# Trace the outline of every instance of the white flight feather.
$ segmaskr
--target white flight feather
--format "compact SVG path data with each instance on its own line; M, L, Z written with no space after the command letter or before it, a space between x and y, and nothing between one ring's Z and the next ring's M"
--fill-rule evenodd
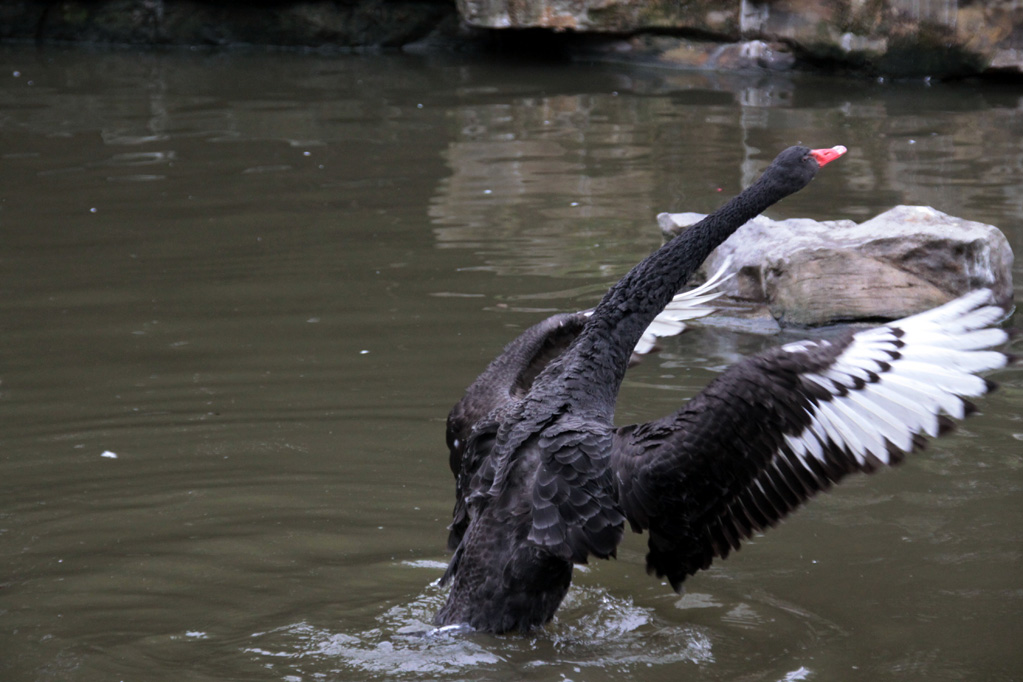
M922 431L933 437L938 436L938 421L937 416L941 409L941 403L934 394L923 391L917 382L910 382L899 378L886 375L878 384L872 386L872 390L882 391L886 389L895 400L900 400L902 405L907 407L911 405L917 417L917 422L913 431Z
M802 379L834 395L831 400L821 400L806 409L811 421L801 433L785 435L785 445L806 467L809 456L825 462L824 448L837 448L853 456L862 467L868 453L883 462L890 463L889 444L908 453L913 447L913 435L922 432L936 437L941 412L960 420L965 416L965 398L985 395L989 384L975 373L1004 367L1009 359L1005 354L987 349L1005 342L1009 334L997 327L988 327L1004 317L1004 311L990 303L994 297L988 290L973 292L940 307L894 322L890 325L859 332L831 366L821 372L802 374ZM828 342L800 341L782 347L790 353L811 352Z
M941 366L967 373L973 373L997 369L1005 366L1007 359L1006 355L997 351L978 350L974 351L966 351L928 346L917 346L913 345L899 349L903 359L941 365ZM1005 339L1009 338L1006 333Z
M823 372L822 376L846 387L851 387L855 385L855 380L868 381L871 379L870 370L863 367L851 365L847 363L843 363L834 365ZM874 368L875 375L878 370Z
M940 327L949 321L961 317L967 312L993 301L993 295L991 291L986 289L981 289L966 294L943 305L900 320L891 325L905 329L914 326L925 326L929 324Z
M834 410L843 421L853 429L855 440L862 444L865 450L886 463L888 459L887 449L883 438L876 425L865 419L856 404L845 396L832 401Z
M722 284L733 277L734 273L726 274L731 264L731 258L727 258L721 267L703 284L691 290L677 294L654 319L643 332L633 351L635 354L642 355L649 353L656 347L657 339L679 334L686 329L685 321L707 316L714 312L715 308L703 305L719 297L724 293L717 288ZM588 310L587 315L593 312Z
M834 401L820 402L818 407L820 415L829 428L829 432L837 434L836 443L853 454L861 465L865 463L866 447L849 422L844 419L842 415L837 412Z
M928 344L954 350L961 350L968 351L984 349L1001 344L1006 340L1007 336L1004 330L997 328L987 328L956 335L942 332L938 332L928 338Z
M862 412L867 419L873 420L873 423L883 437L897 447L908 452L912 447L912 434L907 427L906 423L895 418L891 410L887 410L875 394L865 390L858 390L849 392L847 398L851 405L856 405Z
M987 384L983 379L972 374L956 371L954 369L915 361L900 361L893 364L891 375L899 376L926 384L948 393L961 396L974 397L982 395L986 392Z
M946 392L940 387L933 384L892 372L885 375L881 381L895 390L904 391L910 398L915 398L920 402L929 405L929 410L936 416L940 411L952 415L961 414L962 406L962 400L954 394Z

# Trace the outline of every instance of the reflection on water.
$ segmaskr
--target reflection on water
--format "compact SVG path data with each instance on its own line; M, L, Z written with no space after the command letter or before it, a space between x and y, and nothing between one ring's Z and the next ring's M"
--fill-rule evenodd
M683 597L645 575L643 538L628 537L617 560L582 569L555 623L527 637L432 631L453 491L442 436L445 413L490 358L519 331L549 313L592 305L608 285L660 242L653 216L664 210L709 211L749 182L780 148L796 142L848 145L851 152L806 190L773 208L772 215L863 219L900 203L930 204L948 213L1001 226L1016 249L1023 248L1023 101L1010 89L872 83L386 56L329 58L294 54L88 52L6 47L0 54L0 410L0 560L0 677L6 680L619 679L867 680L1015 679L1022 662L1018 650L1023 493L1021 378L1012 372L961 431L889 473L850 482L691 581ZM729 364L780 339L698 326L629 373L617 419L631 423L671 411Z
M516 102L484 101L454 110L454 138L442 153L450 169L430 204L439 246L473 249L491 271L507 275L592 276L595 271L618 275L634 262L634 250L615 262L590 262L635 241L654 246L650 220L658 211L710 211L724 198L749 185L778 150L794 142L821 145L848 143L853 150L840 169L816 182L828 187L794 197L771 211L804 216L810 206L831 216L863 220L899 202L960 208L957 214L1002 225L1023 208L1022 192L1008 180L1019 175L1020 101L1009 92L960 90L955 94L912 83L899 93L869 85L845 83L841 89L768 83L726 81L731 93L716 78L704 74L646 75L609 80L604 92L524 98ZM559 257L567 244L574 251L593 252L584 264ZM907 100L941 111L907 107ZM490 237L496 229L506 237L497 243Z

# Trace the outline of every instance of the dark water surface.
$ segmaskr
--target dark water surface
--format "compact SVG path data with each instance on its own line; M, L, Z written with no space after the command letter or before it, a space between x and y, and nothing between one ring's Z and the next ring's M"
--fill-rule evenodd
M692 581L684 598L644 574L642 538L628 538L618 560L583 569L554 625L528 636L421 635L444 594L438 586L453 488L442 436L445 413L478 371L514 334L552 311L580 309L660 242L653 216L664 210L709 211L750 181L778 150L793 143L849 146L850 154L770 215L864 219L902 202L1001 226L1018 252L1023 246L1023 97L1017 89L685 74L610 66L546 66L401 56L99 52L5 48L0 63L0 680L746 680L1019 680L1023 674L1023 377L1003 371L1002 388L963 429L891 472L852 480ZM692 330L629 375L618 414L622 423L670 412L729 363L779 339L706 328Z

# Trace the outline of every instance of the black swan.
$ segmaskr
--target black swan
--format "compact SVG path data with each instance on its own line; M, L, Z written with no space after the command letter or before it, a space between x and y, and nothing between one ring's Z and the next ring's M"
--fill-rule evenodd
M446 438L449 451L449 465L459 485L471 471L462 464L465 447L473 428L484 419L496 419L498 414L524 396L531 387L535 379L551 360L561 354L579 334L595 309L554 315L529 328L508 344L466 390L463 397L447 415ZM646 328L632 351L629 366L639 363L645 355L658 349L659 339L679 334L686 328L685 321L703 317L714 312L714 308L704 305L722 295L716 288L733 275L727 274L731 259L727 259L721 268L699 287L676 295ZM456 549L468 520L460 488L448 545L450 550ZM477 446L473 452L484 452Z
M885 326L824 341L790 344L747 359L721 375L677 413L643 425L613 427L614 404L633 350L644 331L710 252L740 226L777 201L809 184L820 167L845 153L845 147L821 150L793 147L781 152L755 184L648 257L611 288L585 323L551 318L521 335L480 377L491 390L469 391L448 420L448 442L456 484L456 504L449 543L455 551L441 582L452 584L446 602L434 619L437 626L462 625L489 632L523 631L550 621L570 586L573 563L614 556L626 522L637 532L649 531L647 569L679 589L684 579L740 546L742 540L773 525L807 499L853 471L871 471L923 445L922 433L934 436L973 408L964 398L982 395L994 385L972 374L1006 365L1010 356L987 349L1005 341L1007 333L991 326L1003 316L987 291L975 292L931 311Z

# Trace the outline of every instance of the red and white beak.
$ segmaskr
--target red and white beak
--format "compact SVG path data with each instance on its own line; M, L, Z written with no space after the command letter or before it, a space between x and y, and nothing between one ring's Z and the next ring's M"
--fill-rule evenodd
M821 167L845 154L847 150L846 146L839 145L834 147L826 149L815 149L810 151L810 155L814 157L817 161L820 168Z

